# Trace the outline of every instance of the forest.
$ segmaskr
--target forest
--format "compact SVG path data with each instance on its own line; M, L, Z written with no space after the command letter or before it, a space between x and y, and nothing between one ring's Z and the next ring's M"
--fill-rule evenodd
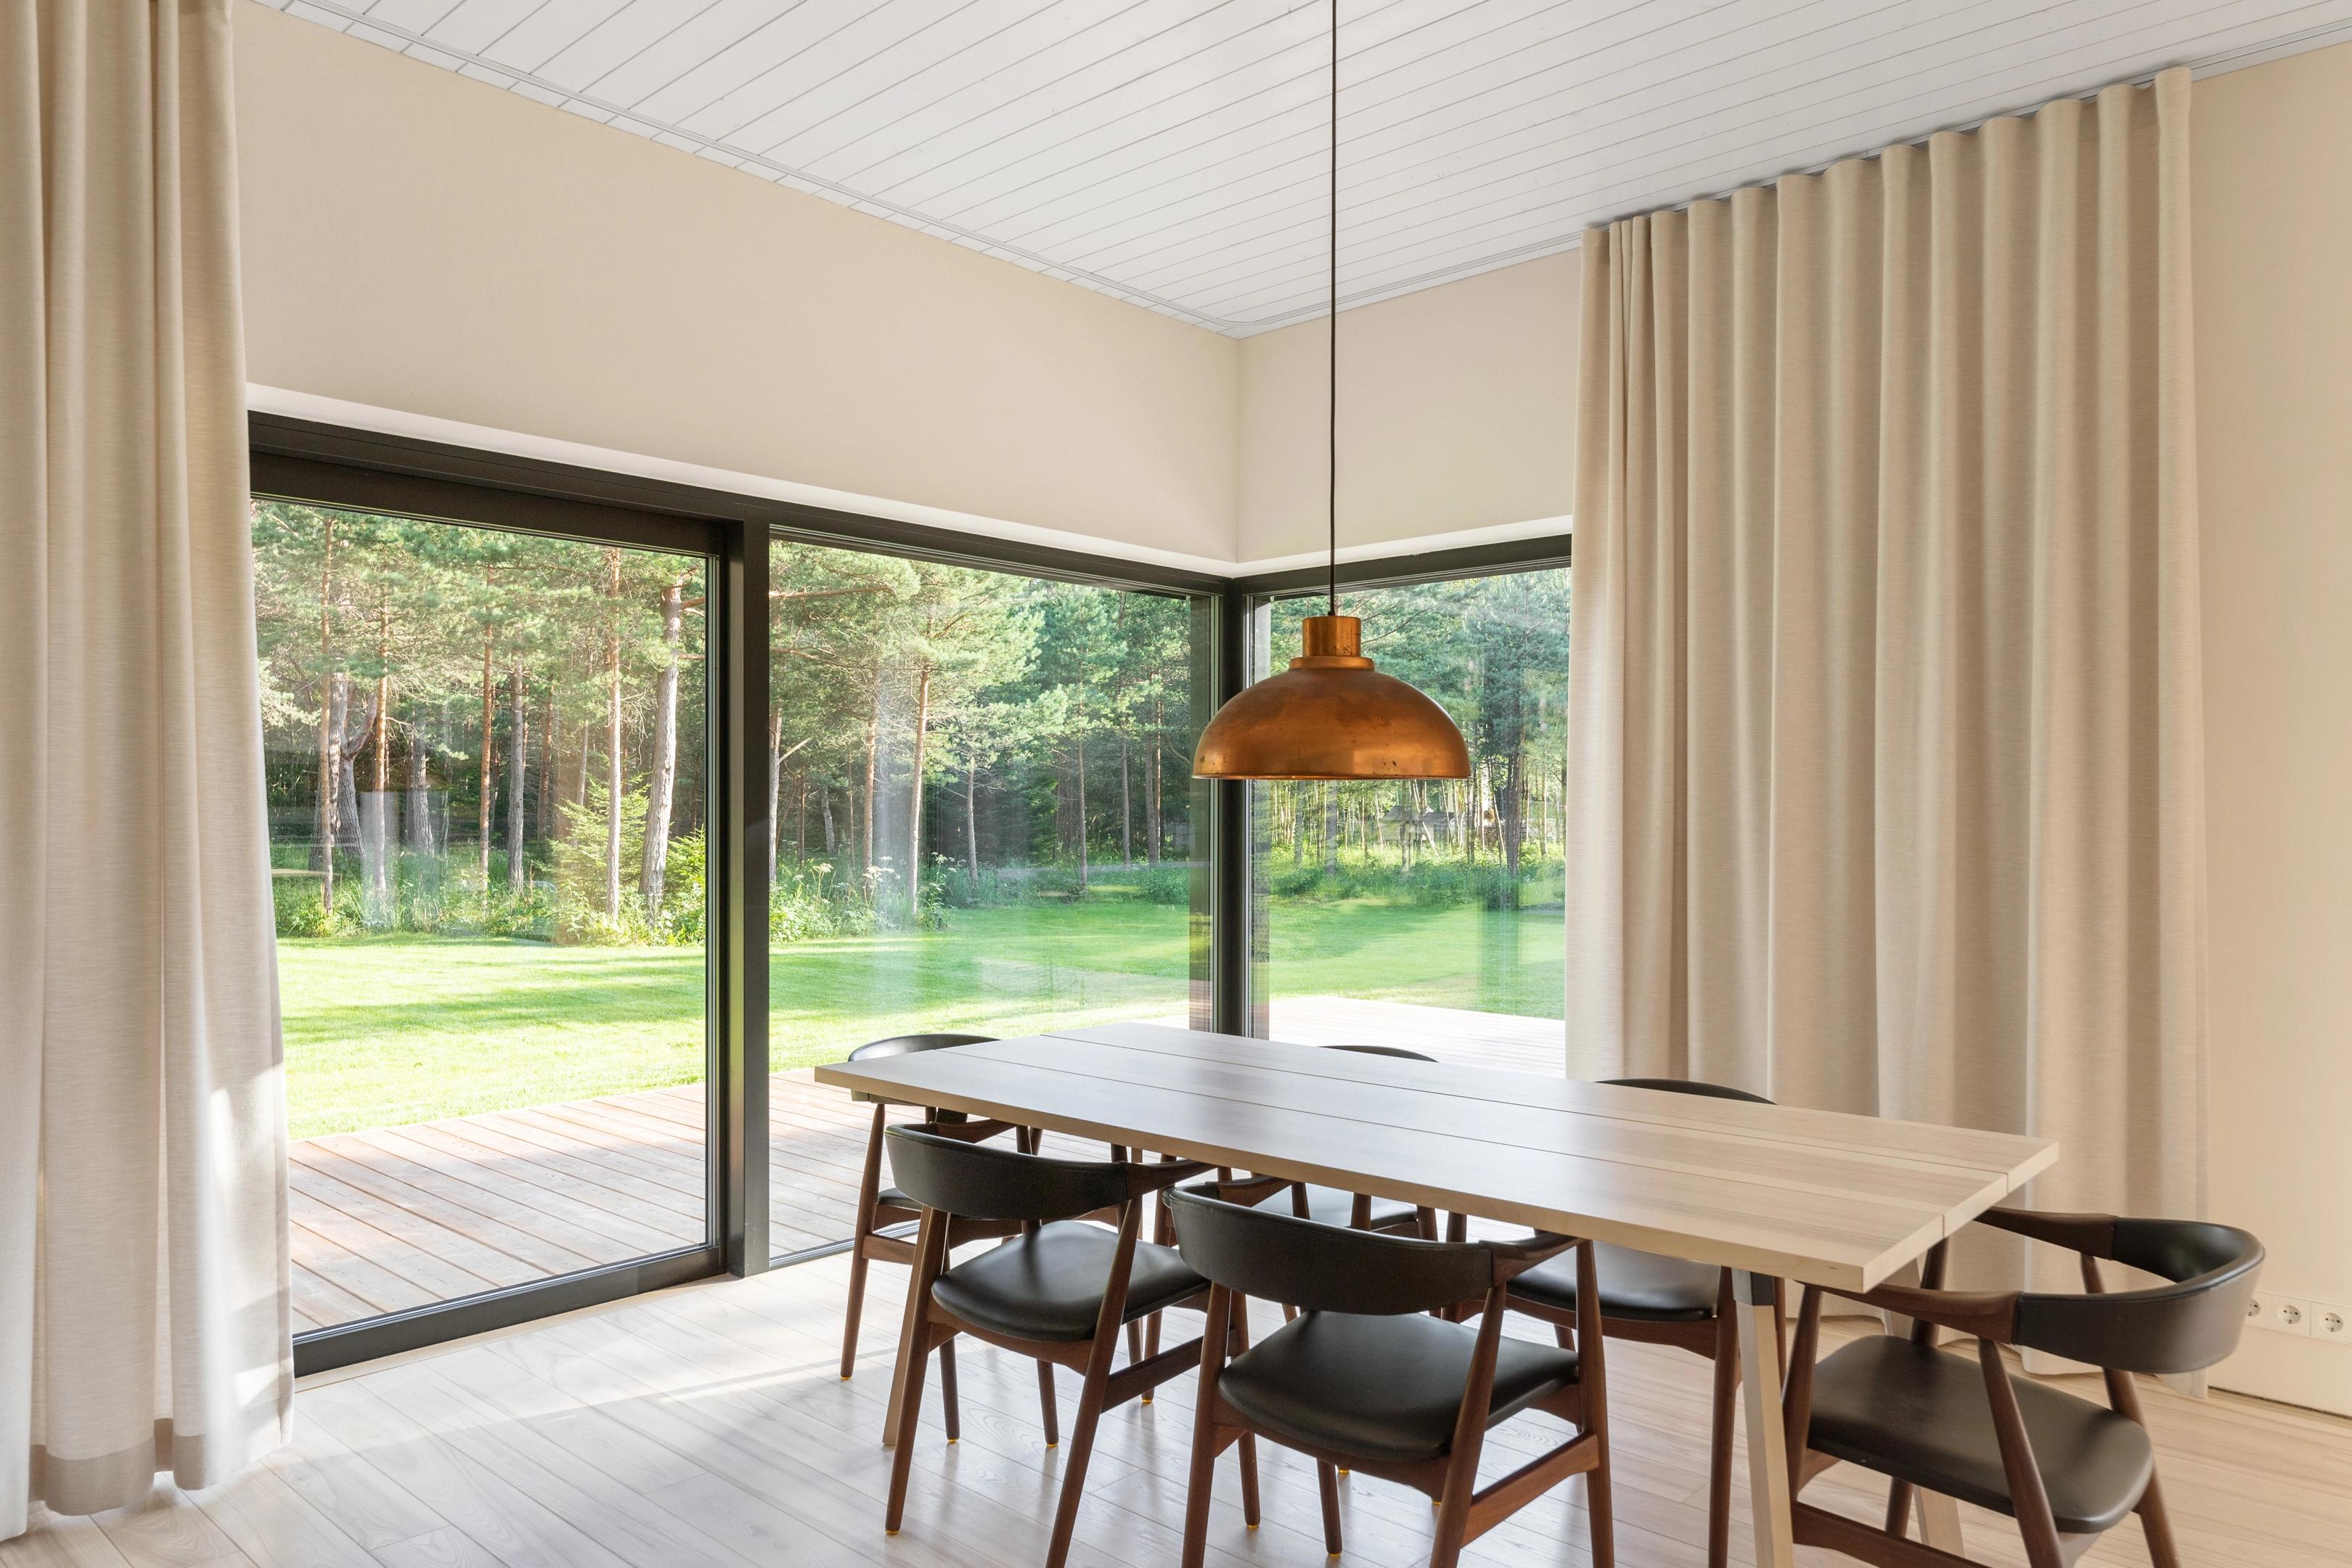
M700 559L269 500L254 508L256 584L279 932L291 938L405 933L530 939L585 945L693 944L702 939L709 740L704 702L705 585ZM768 764L772 937L781 942L941 928L957 909L1109 899L1189 905L1195 791L1188 763L1202 711L1193 676L1195 608L1186 600L781 541L773 546ZM1381 590L1350 597L1382 667L1430 689L1465 726L1476 764L1469 784L1267 785L1256 798L1260 892L1279 899L1354 898L1501 908L1557 900L1567 621L1564 571ZM1317 600L1281 600L1260 619L1261 661L1279 666Z

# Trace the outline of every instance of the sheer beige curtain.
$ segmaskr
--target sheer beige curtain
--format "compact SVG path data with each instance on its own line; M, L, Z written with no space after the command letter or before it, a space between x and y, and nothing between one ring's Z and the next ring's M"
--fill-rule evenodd
M215 1481L278 1440L290 1404L283 1117L249 556L228 0L9 0L0 6L0 1539L25 1530L31 1499L72 1514L142 1500L160 1468L191 1488Z
M2056 1136L2063 1157L2032 1195L2038 1204L2196 1215L2205 1200L2203 817L2189 236L2189 79L2107 92L1586 235L1570 744L1568 1028L1571 1070L1686 1075L1729 1082L1801 1104Z

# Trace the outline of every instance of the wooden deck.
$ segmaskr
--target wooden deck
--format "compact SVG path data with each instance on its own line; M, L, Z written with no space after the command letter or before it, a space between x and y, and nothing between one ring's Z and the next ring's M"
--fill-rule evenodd
M705 1233L704 1091L692 1085L402 1127L311 1138L292 1144L290 1169L294 1305L299 1332L698 1244ZM870 1112L799 1070L773 1077L770 1111L772 1244L778 1255L823 1247L849 1234ZM1303 1044L1373 1043L1404 1045L1450 1061L1538 1072L1562 1070L1561 1026L1558 1021L1309 996L1275 1004L1271 1034Z

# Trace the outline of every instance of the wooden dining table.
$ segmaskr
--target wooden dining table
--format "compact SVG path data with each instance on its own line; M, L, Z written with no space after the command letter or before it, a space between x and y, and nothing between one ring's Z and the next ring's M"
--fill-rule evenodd
M1111 1024L815 1069L816 1080L889 1100L970 1112L1018 1124L1717 1265L1734 1271L1757 1560L1761 1568L1792 1565L1791 1510L1780 1401L1781 1348L1773 1311L1777 1280L1864 1291L1907 1269L1931 1247L2055 1162L2059 1146L2045 1139L1341 1051L1146 1024Z

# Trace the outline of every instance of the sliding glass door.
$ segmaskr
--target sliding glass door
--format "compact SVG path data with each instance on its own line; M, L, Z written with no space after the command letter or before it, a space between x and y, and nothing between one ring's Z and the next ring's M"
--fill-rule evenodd
M254 506L253 531L289 1118L296 1330L327 1330L711 1244L704 1089L709 1071L706 827L711 798L706 557L263 499Z
M1350 590L1341 609L1363 618L1367 654L1439 700L1464 729L1474 763L1466 783L1273 783L1250 785L1250 995L1252 1033L1309 1044L1366 1043L1404 1047L1444 1058L1558 1073L1564 1069L1562 827L1565 704L1569 651L1569 569L1561 567ZM1300 620L1323 609L1319 595L1262 600L1251 614L1251 679L1281 668L1298 650Z
M771 705L766 731L773 878L771 891L772 1230L780 1256L825 1247L849 1236L866 1122L840 1093L815 1087L807 1069L884 1036L949 1031L1009 1037L1118 1020L1207 1024L1206 877L1198 860L1191 754L1209 683L1195 673L1211 601L782 540L771 552Z

